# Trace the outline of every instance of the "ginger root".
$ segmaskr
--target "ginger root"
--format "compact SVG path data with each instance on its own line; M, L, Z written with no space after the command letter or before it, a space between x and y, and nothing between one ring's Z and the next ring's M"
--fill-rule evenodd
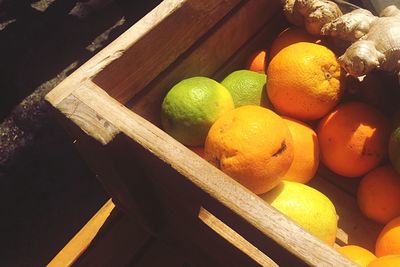
M371 24L378 18L369 11L365 9L356 9L324 25L321 30L321 35L329 35L338 39L353 42L359 39L370 31Z
M362 36L349 47L343 55L338 58L341 65L348 73L354 76L362 76L374 69L380 69L386 71L399 73L400 69L400 10L393 6L389 6L382 11L383 17L375 17L370 24L368 32Z
M304 26L308 32L315 35L319 35L321 32L321 28L327 23L343 15L337 4L331 1L325 0L282 0L284 12L288 20L292 23L298 26Z
M284 12L289 21L299 26L304 25L307 31L312 34L324 35L328 35L338 39L352 43L343 55L338 58L339 63L350 75L357 76L362 76L374 69L380 69L386 71L396 72L399 76L399 83L400 81L400 10L394 5L386 7L381 13L379 17L373 15L370 11L360 8L343 15L336 3L326 0L282 0L284 5Z

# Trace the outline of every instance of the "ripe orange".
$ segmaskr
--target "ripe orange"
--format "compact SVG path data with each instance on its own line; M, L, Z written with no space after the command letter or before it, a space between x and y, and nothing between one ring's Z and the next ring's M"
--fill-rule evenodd
M369 267L399 267L400 265L400 255L387 255L389 256L384 256L376 259L371 262L368 266Z
M349 102L341 105L321 120L317 132L320 144L321 160L331 170L343 176L350 177L355 177L363 175L378 166L386 154L389 134L389 122L378 110L366 104L358 102Z
M321 41L319 37L309 34L305 29L298 27L289 27L280 33L276 39L274 40L270 49L270 59L271 59L280 51L284 48L288 46L296 43L301 42L320 43Z
M396 217L396 218L390 221L383 229L379 235L376 242L375 251L376 255L379 257L386 256L384 255L399 254L400 256L400 217Z
M284 121L288 126L292 136L293 141L294 153L294 158L292 163L289 169L286 173L282 179L292 181L303 183L307 183L315 174L318 168L319 162L319 148L318 139L316 133L307 125L301 122L287 117L283 117Z
M208 133L205 144L205 159L232 177L240 183L255 193L260 194L268 191L277 185L292 163L293 157L293 147L292 138L288 128L282 118L270 110L259 106L248 105L237 108L231 112L226 113L215 122Z
M395 217L400 216L400 175L396 173L392 166L387 165L373 170L362 179L359 186L357 195L358 205L365 216L378 222L385 224Z
M367 267L370 262L375 259L376 259L376 256L372 253L366 249L359 246L353 245L347 245L342 247L338 247L337 250L344 256L348 258L359 265L361 267Z
M279 52L271 61L268 67L267 72L268 81L267 90L268 96L271 102L279 113L302 120L313 120L321 118L334 108L338 103L343 93L344 85L341 74L341 69L333 52L324 46L316 44L303 42L300 42L286 47Z
M265 62L267 55L266 50L260 50L262 51L257 51L252 55L251 56L247 65L247 69L252 71L265 73Z

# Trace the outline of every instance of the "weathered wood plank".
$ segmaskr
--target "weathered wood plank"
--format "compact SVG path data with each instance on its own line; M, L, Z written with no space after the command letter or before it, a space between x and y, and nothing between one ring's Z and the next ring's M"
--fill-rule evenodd
M230 0L226 1L218 0L191 0L189 1L168 1L175 4L175 10L158 25L150 30L125 51L123 56L110 64L92 80L104 89L115 98L124 103L131 98L174 61L193 44L203 37L202 36L229 12L233 8L241 1L237 0ZM155 17L163 16L164 10L159 8L155 10ZM148 20L148 23L154 24L156 23ZM174 3L178 2L179 6Z
M230 16L217 28L209 33L201 42L178 61L173 64L147 87L143 91L136 99L132 99L127 105L131 109L151 122L158 124L161 104L163 97L171 87L182 79L194 76L206 76L210 77L228 60L273 17L273 15L279 11L280 6L278 1L252 0L254 1L246 1L243 6Z
M120 100L129 97L135 90L139 90L169 65L197 40L199 36L206 32L240 2L239 0L165 0L110 44L98 53L62 82L45 97L54 107L71 93L80 83L93 78L106 68L112 76L100 74L95 81L112 92L114 97L118 95ZM112 90L115 85L134 73L135 82L131 86L135 89L131 92L124 87L122 91ZM178 29L181 31L173 33L171 32ZM175 42L178 37L180 42ZM122 59L116 64L117 59ZM187 19L183 24L183 18ZM126 82L134 81L131 79Z
M161 214L155 197L151 197L152 194L150 186L147 182L140 165L133 169L129 155L125 152L127 136L122 133L119 134L105 145L86 133L91 131L83 131L81 127L71 120L66 117L60 112L53 113L58 116L65 129L74 140L75 145L85 162L96 175L98 179L112 198L114 203L120 208L124 210L136 223L140 224L143 228L152 233L158 232L163 222L159 215ZM109 121L71 94L71 96L65 99L73 99L74 103L79 102L78 106L82 105L85 106L84 111L90 110L89 116L82 116L77 109L74 113L86 122L80 125L90 125L98 122ZM103 91L100 90L98 95L103 97ZM63 100L60 104L64 104Z
M374 251L375 243L377 237L382 228L382 226L370 220L363 215L358 207L355 196L348 193L341 188L325 179L325 177L317 175L309 183L309 185L324 193L333 203L339 216L339 221L338 225L340 229L337 236L337 244L342 245L350 244L351 245L358 245L370 250L370 251Z
M103 206L85 225L65 246L49 263L47 266L51 267L66 266L72 266L90 245L91 243L99 232L106 224L109 217L115 206L111 200L108 200Z
M115 210L112 219L110 219L110 223L98 234L90 245L74 264L74 266L102 266L106 267L111 266L126 266L130 263L137 253L139 253L146 244L152 240L152 236L143 229L143 228L136 224L123 214L117 210Z
M111 141L119 132L111 123L100 116L92 109L72 95L70 95L58 104L57 108L68 118L76 124L87 134L91 136L97 140L104 145Z
M101 89L92 84L78 88L73 95L95 110L106 119L113 122L115 126L161 162L167 162L174 169L175 175L194 184L206 196L210 196L239 217L244 219L252 227L281 246L309 264L316 266L355 266L351 262L341 256L333 249L306 232L290 220L232 179L205 161L157 127L123 106L117 101L100 93ZM259 249L268 255L267 244ZM245 232L240 232L246 239L251 238L247 236ZM163 173L166 169L159 169L158 173ZM178 196L181 192L175 192Z
M258 263L262 266L279 266L274 262L267 256L232 229L208 211L202 207L201 208L199 214L199 219L201 220L208 226L225 239L230 243L248 255Z

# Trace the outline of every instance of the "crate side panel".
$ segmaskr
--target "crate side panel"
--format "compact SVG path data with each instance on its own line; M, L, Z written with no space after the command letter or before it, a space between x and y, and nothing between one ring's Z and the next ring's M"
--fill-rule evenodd
M123 42L131 42L125 50L119 51L124 55L109 64L94 77L93 81L106 91L113 97L123 103L132 97L175 60L204 34L236 6L241 1L237 0L187 0L185 1L164 1L176 4L175 8L171 14L162 21L158 21L158 18L163 16L164 8L158 7L151 13L152 17L148 20L145 16L145 23L140 22L132 27L129 31L133 31L142 32L142 27L146 27L150 29L137 40L128 40L133 37L129 35L125 38L118 41ZM148 24L155 24L149 27ZM166 8L170 9L168 5Z
M157 177L167 183L171 182L166 177L177 177L181 183L188 183L198 190L201 195L207 199L214 199L221 210L230 210L235 217L226 216L223 222L240 219L246 221L250 232L256 230L260 233L256 237L261 244L267 240L273 240L283 248L289 251L309 264L313 265L321 263L337 266L355 266L337 252L308 233L303 230L297 225L242 186L222 172L203 160L194 153L157 127L128 109L111 97L105 98L103 94L94 88L81 87L74 91L74 96L84 102L105 119L113 123L115 127L128 136L142 149L138 150L144 157L150 154L157 163L163 163L162 167L157 169L150 165L145 170L156 171L151 177ZM185 197L182 190L177 192L173 184L161 185L155 188L164 188L181 197L180 201L184 202L193 198L192 193ZM267 241L261 250L267 254L269 245ZM164 175L167 170L172 171L173 175ZM247 232L240 232L247 239Z
M341 246L346 245L359 245L373 252L375 248L375 242L378 235L382 228L382 225L378 224L367 218L362 214L357 204L356 198L328 180L323 176L316 175L309 183L309 185L325 194L333 203L339 217L338 226L339 228L336 243ZM347 178L341 177L343 179Z
M218 28L209 34L198 46L193 48L184 58L172 65L146 88L143 93L139 95L127 104L131 109L148 120L159 125L159 120L160 108L162 100L167 91L176 83L185 78L193 76L206 76L210 77L233 55L267 23L280 10L280 4L274 1L254 0L245 3L242 8L230 17Z

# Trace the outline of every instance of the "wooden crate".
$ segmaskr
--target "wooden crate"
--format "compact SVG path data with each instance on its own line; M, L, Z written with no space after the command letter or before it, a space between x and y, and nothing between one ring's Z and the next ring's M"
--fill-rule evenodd
M103 206L82 228L47 265L48 267L71 266L129 266L133 267L170 266L178 267L191 266L187 259L180 252L179 248L170 245L162 240L162 238L156 238L152 236L139 225L132 221L115 206L113 202L109 200Z
M172 86L183 78L202 75L220 79L230 72L243 67L243 63L254 50L268 44L286 25L279 2L272 0L166 0L107 47L91 59L49 93L46 97L76 140L77 146L115 202L129 217L154 237L160 236L172 245L179 247L195 266L327 266L356 266L331 248L314 237L238 183L208 163L164 132L158 127L161 102L165 94ZM341 245L349 243L356 244L372 249L380 227L364 218L357 207L353 191L358 180L344 180L322 168L310 184L325 193L334 203L340 217L337 243Z

